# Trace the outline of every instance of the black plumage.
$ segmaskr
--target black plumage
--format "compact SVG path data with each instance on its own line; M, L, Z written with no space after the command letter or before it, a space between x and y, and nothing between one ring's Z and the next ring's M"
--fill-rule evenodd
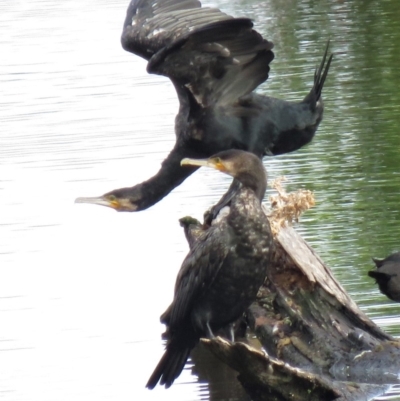
M266 173L259 158L250 153L237 150L220 152L206 161L184 159L183 164L207 165L231 175L241 183L241 187L231 199L229 213L207 229L195 232L189 253L185 259L177 277L173 302L160 319L168 326L168 337L165 353L147 383L147 388L153 388L159 383L169 387L180 374L189 356L191 350L197 343L201 337L212 337L215 332L237 320L256 298L257 293L265 278L273 242L268 220L260 204L266 189ZM194 220L195 229L200 228ZM189 221L183 221L184 226Z
M384 259L378 259L372 258L375 264L377 269L368 272L369 276L375 279L381 292L393 301L400 302L400 252L396 252Z
M175 121L176 144L155 176L133 187L114 190L100 197L90 198L78 198L76 202L93 203L111 207L118 211L138 211L148 208L159 201L195 171L196 167L182 169L179 161L185 157L205 158L223 150L238 149L249 151L261 158L266 155L277 155L297 150L311 141L323 116L322 90L333 55L327 59L328 46L319 67L315 72L314 84L307 96L301 102L290 102L254 93L255 89L268 78L269 66L274 57L272 43L264 39L253 27L252 20L245 18L233 18L214 8L202 7L198 0L132 0L128 8L121 40L124 49L148 60L147 69L149 73L164 75L172 81L178 95L180 106Z

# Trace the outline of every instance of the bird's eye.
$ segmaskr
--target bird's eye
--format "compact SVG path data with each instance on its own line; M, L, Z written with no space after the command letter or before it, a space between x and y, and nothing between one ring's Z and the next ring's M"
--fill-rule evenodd
M109 201L112 202L116 201L116 196L114 195L109 195Z
M215 156L214 161L216 164L220 164L221 162L221 158L220 157L216 157Z

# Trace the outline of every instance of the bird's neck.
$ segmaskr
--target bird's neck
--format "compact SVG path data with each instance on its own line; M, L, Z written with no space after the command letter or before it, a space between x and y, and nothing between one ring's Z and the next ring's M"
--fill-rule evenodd
M260 176L262 173L262 179L261 179L257 176L251 173L246 174L242 174L241 178L242 182L245 182L245 187L246 187L250 190L252 190L259 201L261 203L265 193L266 189L266 179L265 172L263 169L262 172L260 170Z
M198 157L198 154L194 155L185 147L180 145L176 145L165 160L163 161L160 169L154 176L147 180L130 188L132 195L132 200L137 207L136 211L147 209L155 204L171 192L174 188L178 186L198 168L196 167L184 166L183 168L180 164L181 160L186 157Z
M247 187L241 187L237 192L231 202L231 206L230 210L229 219L233 221L237 222L248 219L248 218L261 210L261 203L255 191Z
M239 234L244 231L244 227L250 227L254 222L262 209L261 208L261 204L257 196L254 191L248 188L241 188L236 195L232 200L228 217L228 221L233 229Z
M247 187L240 189L236 196L232 199L230 212L228 216L228 223L232 230L236 238L235 243L237 243L237 253L244 257L254 257L254 255L264 255L264 249L268 249L271 233L269 223L267 218L262 208L260 200L253 190Z

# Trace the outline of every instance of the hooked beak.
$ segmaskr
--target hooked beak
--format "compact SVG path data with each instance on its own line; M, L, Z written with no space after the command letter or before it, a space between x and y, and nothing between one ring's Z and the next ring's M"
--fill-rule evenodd
M204 167L208 167L219 170L220 171L225 171L225 167L224 166L220 161L216 161L213 159L197 159L185 158L181 160L181 166L187 165L192 166Z
M75 199L75 203L80 203L93 204L97 205L106 206L114 209L117 210L120 208L120 203L116 200L112 201L103 196L99 196L101 197L79 197Z

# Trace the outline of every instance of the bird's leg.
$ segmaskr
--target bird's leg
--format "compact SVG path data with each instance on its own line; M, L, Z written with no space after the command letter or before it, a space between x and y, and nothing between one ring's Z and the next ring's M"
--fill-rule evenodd
M225 338L231 342L233 343L235 340L234 325L235 324L231 323L221 329L221 333L223 336Z
M230 325L229 323L229 339L233 344L235 341L235 339L234 326L232 322Z
M211 339L215 338L215 337L209 324L209 322L206 322L207 334L207 338Z

